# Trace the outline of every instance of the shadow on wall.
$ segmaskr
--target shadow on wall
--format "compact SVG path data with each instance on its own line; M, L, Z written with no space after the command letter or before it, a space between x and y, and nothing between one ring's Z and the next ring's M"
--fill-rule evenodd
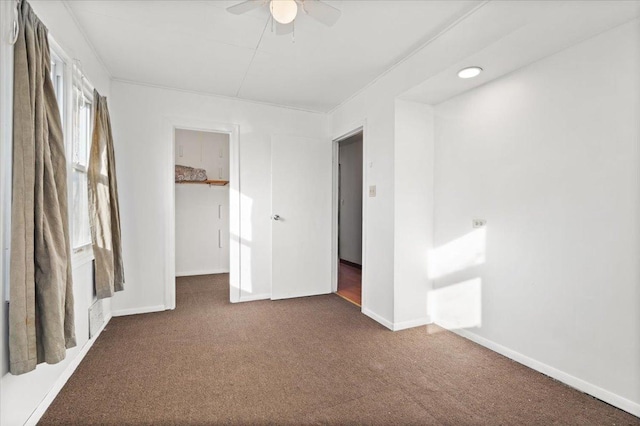
M478 277L431 290L427 293L427 308L432 321L446 329L455 329L481 327L482 317L482 279ZM463 236L430 251L428 257L429 279L437 279L486 263L486 226L475 230Z

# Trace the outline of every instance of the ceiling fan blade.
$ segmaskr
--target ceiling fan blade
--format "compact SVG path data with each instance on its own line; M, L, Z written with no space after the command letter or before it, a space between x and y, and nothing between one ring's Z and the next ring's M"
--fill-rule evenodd
M292 22L288 24L284 24L276 23L276 35L285 35L293 33L294 29L294 23Z
M302 0L302 5L305 12L310 16L322 23L328 26L333 26L337 22L341 15L341 11L338 9L330 5L319 0Z
M226 10L233 14L240 15L260 7L264 4L265 0L247 0L233 6L228 7Z

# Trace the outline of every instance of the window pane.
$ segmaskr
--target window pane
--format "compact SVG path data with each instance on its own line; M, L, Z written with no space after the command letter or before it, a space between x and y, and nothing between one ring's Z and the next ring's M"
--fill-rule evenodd
M87 174L76 170L72 171L73 197L73 230L72 245L74 249L91 243L91 237L89 223L88 194L88 189Z
M85 162L87 165L89 161L90 149L92 142L93 118L92 116L93 112L93 107L89 100L86 100L85 107L85 117L86 123L85 128L86 144L84 148L84 153Z
M86 168L88 164L89 150L91 145L92 129L92 105L89 100L79 88L74 87L74 113L72 155L72 160L74 165L79 165Z
M88 158L90 142L91 114L91 104L85 101L86 103L81 104L79 113L78 134L78 139L75 149L78 151L74 153L74 161L78 164L86 167L88 163Z

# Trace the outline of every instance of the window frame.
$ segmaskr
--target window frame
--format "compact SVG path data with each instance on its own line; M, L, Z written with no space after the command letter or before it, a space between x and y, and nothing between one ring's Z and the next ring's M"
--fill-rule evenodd
M71 173L82 173L86 176L88 181L88 167L93 127L94 116L93 105L94 100L93 95L93 88L90 87L84 76L80 73L79 78L81 87L77 88L72 81L72 105L75 109L75 99L76 93L73 91L77 90L81 91L83 97L90 106L88 112L86 134L86 165L83 165L80 161L76 161L77 150L72 136L71 148L69 153L72 171ZM92 245L91 238L89 234L89 241L80 245L71 247L74 254L80 254L89 251ZM71 217L72 226L71 229L73 233L75 230L75 218ZM73 208L69 212L73 217ZM71 177L71 184L73 184L73 177ZM75 114L75 110L71 111ZM75 128L71 129L75 132Z
M62 95L57 94L61 114L67 166L67 197L70 202L68 208L69 234L73 236L75 225L73 198L73 174L76 169L74 165L73 127L74 95L73 60L49 33L50 52L52 61L56 59L61 66L62 70L56 70L56 74L60 73L62 79L54 84L62 84ZM72 264L74 268L95 260L91 242L74 248L71 240ZM84 95L93 102L93 87L84 76L81 80ZM92 141L88 140L88 150ZM91 127L94 120L90 119Z

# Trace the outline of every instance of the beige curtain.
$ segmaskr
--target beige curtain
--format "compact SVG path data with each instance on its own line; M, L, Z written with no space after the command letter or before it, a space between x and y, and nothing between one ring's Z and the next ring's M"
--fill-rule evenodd
M56 363L65 358L66 348L75 346L74 318L68 219L66 158L60 114L50 75L50 54L47 30L25 0L19 4L19 35L14 47L13 171L12 192L10 284L9 329L10 373L20 374L33 370L39 362Z
M101 299L111 297L115 292L123 290L124 276L122 257L119 207L112 133L110 119L106 97L100 96L98 92L94 90L94 125L88 170L90 214L90 221L95 263L95 284L97 297Z

